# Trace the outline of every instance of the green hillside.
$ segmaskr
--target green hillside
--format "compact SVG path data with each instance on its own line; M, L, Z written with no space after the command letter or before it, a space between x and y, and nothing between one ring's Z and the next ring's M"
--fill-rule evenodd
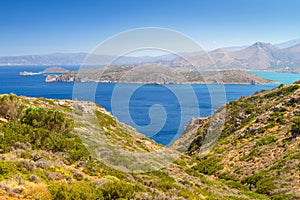
M300 106L300 85L294 84L286 86L282 85L270 91L263 91L252 96L248 97L242 97L238 100L227 103L226 108L226 121L222 132L218 141L209 155L203 158L199 158L198 153L201 147L201 141L205 138L207 125L210 119L205 120L200 124L189 124L195 129L197 129L198 135L190 147L189 154L193 157L198 159L198 164L192 167L190 170L214 176L224 180L228 183L238 185L243 189L249 190L266 195L274 199L300 199L300 193Z
M243 97L227 104L226 122L221 135L212 152L205 157L199 157L198 152L206 132L205 128L210 118L204 120L199 124L189 124L193 128L185 130L196 130L198 134L187 152L167 167L160 170L141 173L124 172L108 166L100 160L96 159L94 152L88 151L78 134L84 132L83 126L87 125L91 122L84 114L92 104L84 101L79 108L71 100L53 100L38 98L19 97L14 95L0 95L0 195L5 199L121 199L295 199L299 198L299 175L300 167L299 163L300 99L300 86L295 84L288 86L281 86L273 90L258 93L250 97ZM98 105L93 105L99 130L104 132L110 142L118 147L131 152L151 152L165 148L160 145L138 133L132 128L120 122ZM82 116L82 127L78 122ZM76 124L73 118L76 112Z

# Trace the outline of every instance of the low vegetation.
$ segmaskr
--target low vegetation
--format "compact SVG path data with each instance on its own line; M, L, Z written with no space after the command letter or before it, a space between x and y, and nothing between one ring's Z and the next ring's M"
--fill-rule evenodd
M219 140L214 147L212 152L204 158L201 158L197 164L190 169L198 172L214 176L227 181L232 186L239 187L243 190L248 190L256 193L265 195L273 199L296 199L300 198L299 188L300 162L300 140L299 136L300 132L300 88L299 84L293 84L291 85L282 85L270 91L257 92L253 96L247 97L242 97L238 100L227 103L227 109L225 125ZM204 137L208 121L198 127L198 138ZM193 142L193 151L198 152L195 143ZM197 153L190 152L193 157L197 157ZM201 147L201 140L197 143Z
M299 136L300 124L300 91L298 85L282 86L273 90L260 92L250 97L243 97L227 104L227 112L225 125L220 137L212 151L204 157L198 157L197 150L201 147L209 119L204 120L198 125L198 135L186 154L166 168L146 173L126 173L108 166L101 161L94 158L86 148L76 130L80 128L73 120L72 110L79 116L83 116L86 108L74 106L71 101L28 98L11 95L0 95L0 197L45 200L55 199L66 200L85 199L89 200L102 199L295 199L299 198L300 150ZM119 122L102 108L98 106L95 113L96 120L100 128L112 143L128 151L141 152L147 152L163 148L153 141L140 137L136 131L128 126Z

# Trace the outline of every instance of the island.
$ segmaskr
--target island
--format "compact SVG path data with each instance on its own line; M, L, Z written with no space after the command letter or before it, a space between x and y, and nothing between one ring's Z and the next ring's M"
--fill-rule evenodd
M32 72L24 71L19 73L19 75L23 76L34 75L44 74L55 73L65 73L70 72L69 70L59 67L53 66L55 67L50 67L43 70L44 71L36 72Z
M45 82L91 82L114 83L146 84L157 84L161 85L172 84L267 84L274 83L274 81L265 79L256 75L240 70L205 71L190 67L184 67L180 66L174 67L155 65L145 65L141 66L127 65L118 66L113 65L105 67L92 69L84 69L76 72L74 71L70 71L65 73L54 75L51 74L46 77Z

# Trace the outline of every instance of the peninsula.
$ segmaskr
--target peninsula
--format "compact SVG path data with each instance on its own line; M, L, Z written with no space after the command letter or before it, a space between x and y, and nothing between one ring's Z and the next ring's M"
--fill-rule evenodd
M47 82L90 82L119 83L144 84L219 84L260 84L275 83L271 80L268 80L241 70L206 71L201 71L195 68L178 66L174 67L155 65L146 65L148 64L140 66L128 65L116 66L114 65L103 68L91 69L86 69L75 72L68 72L57 75L48 75L45 80Z

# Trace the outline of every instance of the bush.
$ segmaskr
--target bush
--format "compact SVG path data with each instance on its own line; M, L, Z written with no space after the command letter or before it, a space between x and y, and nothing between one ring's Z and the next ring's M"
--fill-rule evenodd
M19 117L23 107L22 103L21 103L19 98L16 95L12 94L10 95L1 95L0 98L0 116L4 117L8 119L13 120L17 119Z
M132 184L128 183L124 181L113 181L108 183L107 183L103 186L99 188L102 194L104 200L119 199L123 198L124 199L132 199L134 196L134 192L137 191L138 188Z
M261 194L265 194L269 195L270 194L272 190L276 189L276 187L274 181L274 177L269 177L265 176L267 175L265 171L262 171L258 173L244 178L242 182L249 185L250 187L253 186L257 189L254 191Z
M73 127L71 120L67 119L64 114L58 111L52 109L46 110L42 108L36 107L29 107L24 111L20 120L21 124L26 124L31 126L35 128L43 128L48 130L62 133L69 132Z
M212 158L208 158L201 161L195 166L193 167L196 171L197 170L202 173L209 175L211 175L217 172L222 169L224 168L223 164L220 164L220 163L222 159L220 158L210 157Z
M37 200L52 200L51 195L47 186L48 185L40 184L39 185L35 185L23 191L23 193L24 197Z
M96 187L93 183L85 181L80 182L82 181L71 184L63 183L52 183L49 188L51 195L52 199L67 200L78 200L83 199L88 200L103 199L102 195L100 190L96 188Z
M5 152L9 152L11 146L18 142L24 143L29 142L33 149L50 151L57 152L69 152L68 160L72 163L88 156L90 154L82 143L80 137L76 135L71 132L73 127L73 122L69 119L62 113L58 111L52 110L46 110L42 108L34 107L30 107L23 112L20 120L6 123L0 127L0 131L3 135L0 135L0 148Z
M293 134L293 138L295 138L300 135L300 118L299 116L294 118L293 117L292 123L293 123L291 127L291 133Z

